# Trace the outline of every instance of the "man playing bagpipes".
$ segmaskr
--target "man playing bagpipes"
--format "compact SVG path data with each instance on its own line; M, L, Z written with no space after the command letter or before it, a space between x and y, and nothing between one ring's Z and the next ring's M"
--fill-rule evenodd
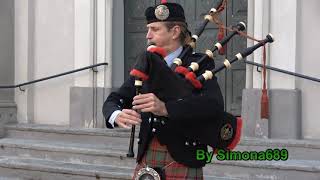
M231 115L224 112L224 104L221 92L215 76L204 83L201 89L190 89L188 96L182 95L172 96L179 88L183 91L192 85L184 79L183 75L179 75L172 71L170 67L175 59L179 56L186 47L185 41L191 38L187 26L183 9L180 4L172 3L163 3L154 7L149 7L145 13L147 24L148 32L146 36L148 44L153 44L166 52L151 53L147 51L142 53L138 61L150 61L152 72L146 75L135 69L131 73L132 76L123 84L117 92L112 92L104 103L103 112L106 122L108 128L120 127L129 129L131 126L140 125L137 160L138 163L134 173L134 179L165 179L169 180L188 179L203 179L203 174L202 167L206 165L206 160L197 160L197 150L202 150L207 152L207 145L226 149L231 144L235 145L234 139L236 138L236 118ZM193 62L197 62L204 54L188 52L182 60L182 67L187 67ZM215 63L207 57L206 63L201 64L194 75L199 76L209 69L214 69ZM135 74L142 77L147 76L143 85L140 90L142 94L138 93L135 84L137 85ZM159 91L169 88L172 91L167 96ZM171 79L178 79L178 84L170 84ZM230 123L223 122L226 118L230 120ZM157 88L152 88L153 83L157 85ZM161 54L165 56L163 61ZM168 74L168 79L164 77Z

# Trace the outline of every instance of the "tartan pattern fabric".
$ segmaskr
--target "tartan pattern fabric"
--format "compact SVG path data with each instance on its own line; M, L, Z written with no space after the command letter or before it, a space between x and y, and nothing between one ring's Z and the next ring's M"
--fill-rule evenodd
M162 168L165 167L164 169L166 178L166 180L203 180L203 172L202 168L190 168L184 165L174 161L170 154L169 153L165 145L161 145L157 139L158 138L154 137L149 145L147 152L146 152L141 161L136 167L134 173L133 180L134 180L136 176L138 171L142 168L146 167L146 165L153 168L158 167Z

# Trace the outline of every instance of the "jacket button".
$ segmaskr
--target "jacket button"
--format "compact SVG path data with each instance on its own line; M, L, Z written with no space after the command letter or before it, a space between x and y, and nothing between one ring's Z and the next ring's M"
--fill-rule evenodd
M162 125L165 125L165 121L163 119L161 122Z
M153 127L152 132L156 132L156 129L154 128Z
M151 117L149 117L148 121L149 119L149 124L151 121Z
M187 146L190 144L186 141L185 144Z
M198 144L195 142L193 142L193 146L196 146Z
M152 119L155 121L153 122L157 122L158 121L157 118Z

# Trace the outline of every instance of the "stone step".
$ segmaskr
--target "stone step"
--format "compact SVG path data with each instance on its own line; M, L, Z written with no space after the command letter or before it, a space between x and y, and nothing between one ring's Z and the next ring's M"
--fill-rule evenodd
M55 179L63 180L68 179L77 179L81 180L88 179L131 179L131 175L134 169L130 167L124 167L105 165L96 165L80 163L70 163L28 158L4 157L0 157L0 175L12 179L33 179L31 180L40 179L38 180L44 179L48 180ZM212 169L205 168L204 171L206 180L236 180L244 179L267 180L281 179L296 180L306 179L311 180L319 180L320 176L320 163L313 161L296 161L290 160L286 162L230 162L226 163L216 162Z
M70 163L53 161L40 159L28 158L6 157L1 156L0 159L0 176L0 180L24 180L28 179L33 180L71 180L69 179L78 180L97 180L95 179L104 180L120 180L132 179L132 174L134 169L129 167L124 167L105 165L96 165L80 163ZM240 180L239 178L227 177L209 176L205 176L204 179L207 180Z
M273 180L309 180L320 180L320 161L304 160L290 160L286 161L216 161L208 167L208 164L204 170L204 174L211 175L227 177L236 177L242 179L246 179Z
M0 177L0 180L21 180L23 179L17 178L6 177L2 176L4 177Z
M110 165L119 166L134 167L136 163L135 162L135 158L127 158L126 155L128 149L128 145L115 144L95 144L75 143L56 141L33 140L27 139L4 138L0 140L0 154L3 156L13 156L25 158L33 158L50 160L66 162L75 163L86 163L93 164ZM135 152L137 152L137 147L135 147Z
M131 131L126 129L73 129L66 127L61 126L45 125L15 124L17 125L7 125L6 128L7 132L6 137L10 138L21 139L30 139L48 141L55 141L73 143L80 143L101 144L116 147L120 145L127 148L129 143L129 138ZM273 149L277 148L280 149L287 149L289 154L289 159L314 160L320 160L320 141L312 140L304 140L262 139L246 138L242 138L240 143L235 150L242 151L264 151L270 148ZM134 134L136 135L135 142L137 139L138 131ZM123 150L128 151L124 148Z
M107 129L72 129L65 127L58 126L32 125L10 125L6 126L8 138L2 139L0 147L2 147L1 154L18 156L23 157L30 157L48 159L74 163L74 162L85 163L115 165L121 167L125 166L130 167L134 167L134 160L125 156L127 150L130 130L118 129L113 130ZM297 172L304 174L311 179L315 179L315 177L320 177L319 172L319 161L320 145L319 141L301 140L258 139L243 138L236 150L241 151L264 151L269 148L273 149L277 148L281 149L286 148L289 154L289 160L284 162L266 161L257 162L253 161L216 161L212 164L208 164L205 168L205 174L211 176L215 176L231 178L249 178L271 179L289 177L295 178L300 176L296 175ZM19 138L27 140L19 140Z
M246 138L242 138L240 144L236 147L235 151L265 151L268 149L284 149L288 150L289 158L290 159L312 160L319 160L320 162L320 141L318 140L305 140L283 139L266 139Z
M120 146L114 147L99 145L94 146L89 144L86 145L82 144L69 144L61 142L50 142L35 140L23 140L6 138L0 140L1 155L10 156L15 156L23 159L26 158L52 160L70 163L105 165L120 167L128 167L135 168L135 159L125 157L124 147ZM287 179L306 176L309 179L316 179L316 177L320 177L320 161L302 160L274 161L219 161L215 159L211 163L206 165L204 171L207 179L213 177L218 177L230 179L234 179L238 178L245 179L285 179L285 177L291 177Z
M5 137L11 138L24 139L29 139L51 141L55 141L75 143L86 143L90 142L92 144L105 144L114 145L121 144L126 145L124 144L129 144L129 138L132 130L116 128L118 129L108 129L104 128L104 129L99 128L83 129L77 129L69 128L64 126L48 125L22 124L11 124L11 125L5 125L6 133ZM137 140L138 132L134 133ZM139 130L137 126L137 131Z
M68 163L64 162L52 161L40 159L25 158L7 157L0 157L0 175L4 177L13 178L27 179L38 180L68 180L72 179L87 180L105 179L106 180L120 180L131 179L131 175L134 169L130 168L121 167L102 165L83 164L75 163Z

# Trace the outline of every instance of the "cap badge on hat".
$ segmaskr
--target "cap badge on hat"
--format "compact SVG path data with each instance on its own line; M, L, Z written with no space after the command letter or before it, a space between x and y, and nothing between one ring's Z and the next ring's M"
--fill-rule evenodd
M155 15L157 19L162 20L162 21L167 19L169 17L170 13L168 7L165 5L160 5L156 7L155 11Z

